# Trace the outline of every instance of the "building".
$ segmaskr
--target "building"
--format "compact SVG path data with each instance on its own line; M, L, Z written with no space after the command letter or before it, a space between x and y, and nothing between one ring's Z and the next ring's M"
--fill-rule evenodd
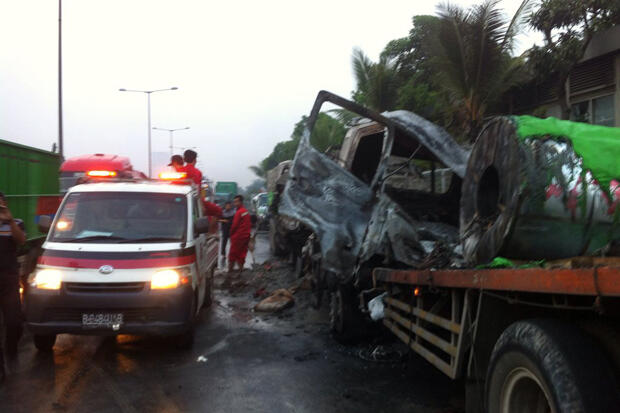
M579 121L608 126L620 127L620 25L596 35L590 43L582 59L571 72L566 85L571 111L571 120ZM551 116L561 118L561 110L555 90L555 84L552 80L537 86L529 85L511 93L511 113L530 113L546 117Z

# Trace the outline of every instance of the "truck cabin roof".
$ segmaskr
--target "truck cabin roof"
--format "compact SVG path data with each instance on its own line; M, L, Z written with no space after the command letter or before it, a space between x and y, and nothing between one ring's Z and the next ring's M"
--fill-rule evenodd
M327 91L320 91L317 97L307 124L312 128L324 103L329 102L358 115L363 119L358 120L356 125L363 125L369 121L373 121L392 129L394 133L394 139L391 154L408 158L415 152L414 159L420 159L440 162L452 170L460 177L464 176L468 158L470 153L460 145L442 128L412 112L402 110L380 113L353 102Z

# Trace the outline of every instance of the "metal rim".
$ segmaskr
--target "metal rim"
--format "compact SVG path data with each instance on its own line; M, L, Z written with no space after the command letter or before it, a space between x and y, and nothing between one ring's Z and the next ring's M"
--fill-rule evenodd
M543 413L557 413L551 402L552 399L548 391L535 374L525 367L517 367L508 374L502 388L500 399L500 413L515 413L520 412Z

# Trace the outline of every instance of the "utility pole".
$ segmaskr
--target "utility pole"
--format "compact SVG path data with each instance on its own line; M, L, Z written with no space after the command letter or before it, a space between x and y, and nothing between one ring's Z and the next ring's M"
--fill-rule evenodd
M63 112L62 85L62 0L59 0L58 17L58 145L59 153L61 160L64 159L63 125Z
M165 131L169 132L169 142L170 156L172 156L174 147L173 144L173 134L175 131L191 129L188 125L187 127L172 129L154 127L151 129L156 130Z
M124 92L134 92L143 93L147 95L147 126L148 148L148 175L151 179L152 171L152 166L151 143L151 94L153 93L173 90L177 90L179 87L171 87L171 88L152 90L137 90L121 88L119 91Z

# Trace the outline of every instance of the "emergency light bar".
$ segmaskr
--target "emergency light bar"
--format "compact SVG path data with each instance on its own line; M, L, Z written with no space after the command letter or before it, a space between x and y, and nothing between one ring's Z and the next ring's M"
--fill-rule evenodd
M114 171L102 170L92 170L85 173L90 177L116 177L118 172Z
M187 173L183 172L161 172L159 175L159 179L164 180L183 180L187 178Z

